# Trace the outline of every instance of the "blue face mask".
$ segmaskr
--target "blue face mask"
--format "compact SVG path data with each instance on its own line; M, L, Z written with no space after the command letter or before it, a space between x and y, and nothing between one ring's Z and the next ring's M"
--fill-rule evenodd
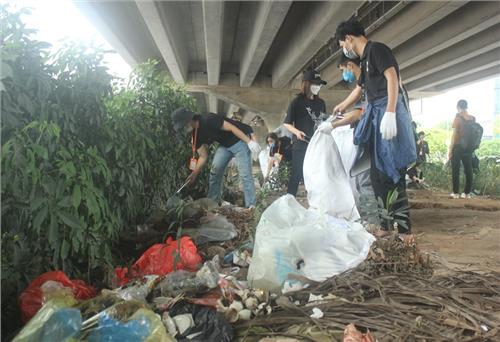
M343 80L350 83L354 82L356 79L354 74L353 71L345 69L344 70L342 76L343 76Z

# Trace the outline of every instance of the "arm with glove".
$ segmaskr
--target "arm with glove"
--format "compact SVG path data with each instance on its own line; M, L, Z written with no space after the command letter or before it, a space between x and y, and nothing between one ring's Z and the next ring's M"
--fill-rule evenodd
M226 121L224 121L222 128L222 130L228 131L232 132L235 136L247 144L249 148L252 153L253 160L257 160L259 154L261 150L260 146L257 142L253 140L237 127L234 125Z
M387 85L388 101L387 105L386 110L380 124L380 132L383 139L389 140L393 138L397 135L396 106L398 95L398 76L395 67L390 67L384 71L384 75L387 81Z

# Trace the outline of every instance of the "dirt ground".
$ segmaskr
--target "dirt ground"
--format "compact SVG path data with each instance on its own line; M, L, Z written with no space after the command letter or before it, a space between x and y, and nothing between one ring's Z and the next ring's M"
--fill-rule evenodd
M478 197L471 199L449 199L447 194L428 190L416 190L409 193L412 210L411 217L413 224L413 230L417 237L418 242L422 250L429 252L435 259L450 267L471 270L491 270L500 271L500 200Z

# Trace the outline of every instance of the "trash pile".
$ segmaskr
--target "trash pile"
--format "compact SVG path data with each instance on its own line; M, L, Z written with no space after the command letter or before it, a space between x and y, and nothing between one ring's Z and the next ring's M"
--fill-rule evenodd
M395 235L385 240L376 240L358 223L333 217L318 210L303 208L292 196L283 196L274 202L262 215L253 240L253 212L234 206L219 207L207 199L189 202L177 201L169 208L155 212L134 236L128 236L126 240L149 245L129 267L115 267L113 280L108 289L98 290L80 280L70 280L63 272L55 271L44 274L33 281L20 296L19 302L26 324L13 341L236 341L282 342L307 341L341 341L366 342L400 340L493 340L499 336L500 316L500 275L457 272L439 276L433 275L433 262L414 245L405 245ZM171 230L173 224L183 228Z

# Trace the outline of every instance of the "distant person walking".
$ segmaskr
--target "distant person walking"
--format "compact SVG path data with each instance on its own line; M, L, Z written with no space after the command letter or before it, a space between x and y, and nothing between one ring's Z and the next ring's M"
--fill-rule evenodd
M417 161L421 163L421 164L425 163L430 152L428 144L426 140L425 139L425 132L422 131L418 133L417 148Z
M461 198L471 198L470 194L472 189L473 174L472 165L472 160L473 150L469 149L464 142L466 133L466 125L475 122L475 117L470 115L467 110L468 106L467 101L462 99L457 102L457 113L452 125L453 131L451 142L449 149L448 158L451 162L452 170L452 181L453 191L450 196L452 199ZM463 164L465 176L465 183L464 192L459 196L460 170L460 165Z

